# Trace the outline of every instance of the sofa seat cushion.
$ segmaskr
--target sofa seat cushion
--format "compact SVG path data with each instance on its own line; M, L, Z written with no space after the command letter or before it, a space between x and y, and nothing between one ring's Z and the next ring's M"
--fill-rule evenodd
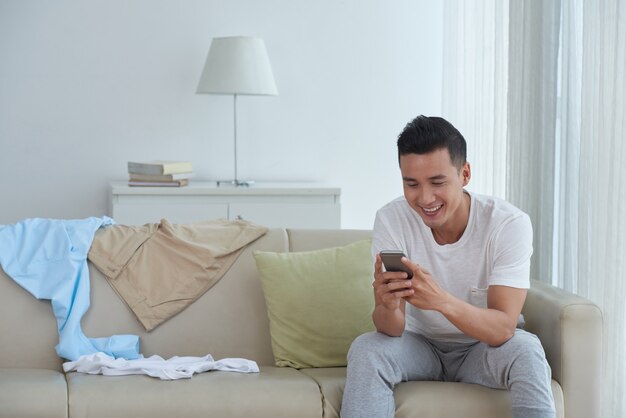
M510 396L508 391L492 389L476 385L445 382L407 382L397 385L394 392L396 403L396 418L428 418L451 417L476 418L503 418L511 416ZM318 384L322 393L325 418L338 418L345 384L346 367L320 368L302 369L301 372L313 378ZM564 418L563 392L560 386L556 381L552 380L552 388L557 411L556 418Z
M215 371L198 374L189 379L170 381L163 381L143 375L115 376L90 375L78 373L67 373L69 391L69 414L76 417L93 418L127 417L131 418L186 417L322 417L319 387L313 379L292 368L261 367L260 373L249 374Z
M68 413L67 408L67 385L64 375L58 371L45 369L21 368L0 368L0 417L14 418L27 417L58 418L66 418Z
M300 369L300 372L309 376L316 381L320 389L322 396L322 401L324 412L324 418L338 418L340 412L346 375L346 367L334 367L332 368L314 368Z

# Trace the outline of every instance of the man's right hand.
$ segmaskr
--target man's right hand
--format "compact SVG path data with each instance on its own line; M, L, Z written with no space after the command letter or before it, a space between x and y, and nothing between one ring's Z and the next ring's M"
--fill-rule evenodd
M399 309L405 297L412 296L414 291L411 287L411 280L409 280L406 272L387 272L383 271L383 263L380 254L376 254L374 281L373 285L377 304L382 304L387 309L392 310Z
M402 334L404 327L405 306L406 302L403 298L412 296L414 292L412 285L411 280L407 279L407 273L403 272L387 272L383 271L383 265L381 257L377 253L374 268L374 280L373 284L375 299L375 308L373 316L373 320L378 331L393 336L398 336Z

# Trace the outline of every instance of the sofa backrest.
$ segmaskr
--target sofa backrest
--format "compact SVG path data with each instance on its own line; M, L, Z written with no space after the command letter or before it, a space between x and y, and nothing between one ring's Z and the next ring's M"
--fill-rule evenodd
M289 251L309 251L338 246L346 245L359 240L371 238L371 230L338 230L289 229L287 231L289 246Z
M57 326L50 302L36 299L4 273L0 267L0 367L31 367L61 370L62 361L55 352L55 347L58 342Z
M102 337L117 334L134 334L139 336L141 353L145 356L157 354L165 358L177 355L198 356L210 354L216 359L231 357L240 357L253 360L262 365L274 364L265 302L253 255L254 250L282 252L289 251L306 251L347 244L370 236L371 231L341 230L296 230L272 229L265 235L247 247L221 280L182 312L162 324L150 332L146 332L130 310L114 291L100 272L90 264L91 290L91 306L82 321L82 328L87 337ZM56 354L54 347L58 341L56 324L49 301L38 301L0 271L0 333L2 340L0 347L0 367L35 367L61 370L62 361Z

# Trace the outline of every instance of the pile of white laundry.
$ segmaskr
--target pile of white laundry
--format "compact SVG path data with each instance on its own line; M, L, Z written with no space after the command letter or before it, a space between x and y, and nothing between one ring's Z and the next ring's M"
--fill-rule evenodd
M129 360L121 358L116 359L102 352L92 354L84 355L77 360L63 363L63 368L65 372L73 371L90 374L99 374L111 376L138 374L146 375L164 380L173 380L192 377L194 373L200 373L213 370L246 373L259 373L259 368L255 361L239 358L226 358L215 362L210 354L203 357L181 357L175 356L166 360L156 354L146 358L140 355L139 359Z

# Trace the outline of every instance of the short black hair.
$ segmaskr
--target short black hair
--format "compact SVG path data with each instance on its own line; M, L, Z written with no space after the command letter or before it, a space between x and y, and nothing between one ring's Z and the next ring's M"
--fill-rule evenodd
M428 117L423 115L419 115L407 124L398 137L397 143L398 151L398 162L402 155L411 154L424 154L444 148L448 150L452 164L460 170L466 162L466 141L459 131L450 123L441 117Z

